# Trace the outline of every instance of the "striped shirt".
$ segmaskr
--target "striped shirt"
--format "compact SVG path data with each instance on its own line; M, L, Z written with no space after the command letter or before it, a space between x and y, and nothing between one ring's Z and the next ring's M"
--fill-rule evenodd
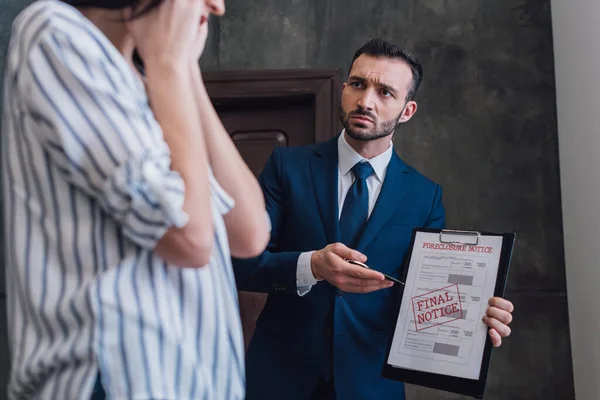
M2 164L5 220L8 321L12 364L8 398L89 399L98 372L109 399L242 399L244 395L243 341L235 286L223 216L234 204L211 174L210 185L215 242L209 266L199 269L182 269L167 264L152 252L157 242L170 226L184 226L188 217L182 208L185 188L181 176L170 169L170 153L148 103L142 82L110 41L76 9L58 1L41 0L26 8L14 22L5 68L2 146Z

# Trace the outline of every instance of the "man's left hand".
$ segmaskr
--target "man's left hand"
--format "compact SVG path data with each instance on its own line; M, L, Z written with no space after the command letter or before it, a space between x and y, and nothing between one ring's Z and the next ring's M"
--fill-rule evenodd
M499 297L492 297L489 301L489 306L486 311L486 315L481 319L489 328L489 334L494 347L499 347L502 342L502 338L510 336L511 330L508 325L512 322L512 313L514 309L513 304L509 301Z

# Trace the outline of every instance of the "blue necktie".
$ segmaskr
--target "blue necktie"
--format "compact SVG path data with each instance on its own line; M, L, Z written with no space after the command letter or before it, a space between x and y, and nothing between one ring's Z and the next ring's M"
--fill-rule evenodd
M367 220L368 214L368 189L366 180L374 171L369 162L359 162L352 167L352 171L355 177L355 181L351 186L345 198L339 223L342 243L351 248L356 245L361 232Z

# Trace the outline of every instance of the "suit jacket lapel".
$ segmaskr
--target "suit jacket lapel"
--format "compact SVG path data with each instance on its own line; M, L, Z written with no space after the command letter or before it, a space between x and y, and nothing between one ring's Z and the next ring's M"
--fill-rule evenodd
M336 138L315 146L315 153L310 164L313 181L313 186L316 198L319 206L319 210L324 228L330 243L338 242L340 238L338 216L339 212L338 205L338 154L337 141L338 135Z
M387 222L394 212L406 194L412 182L407 165L394 153L390 161L380 193L370 217L366 224L357 244L356 249L362 252L371 242Z

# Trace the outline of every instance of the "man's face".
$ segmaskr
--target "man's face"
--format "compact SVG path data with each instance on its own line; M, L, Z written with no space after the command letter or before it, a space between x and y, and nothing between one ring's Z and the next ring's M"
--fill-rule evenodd
M379 58L364 54L356 59L351 69L348 80L343 87L340 111L340 118L345 130L350 137L356 140L366 141L373 140L390 135L398 124L409 120L416 110L416 103L412 101L406 103L406 96L412 84L412 71L407 63L399 59Z

